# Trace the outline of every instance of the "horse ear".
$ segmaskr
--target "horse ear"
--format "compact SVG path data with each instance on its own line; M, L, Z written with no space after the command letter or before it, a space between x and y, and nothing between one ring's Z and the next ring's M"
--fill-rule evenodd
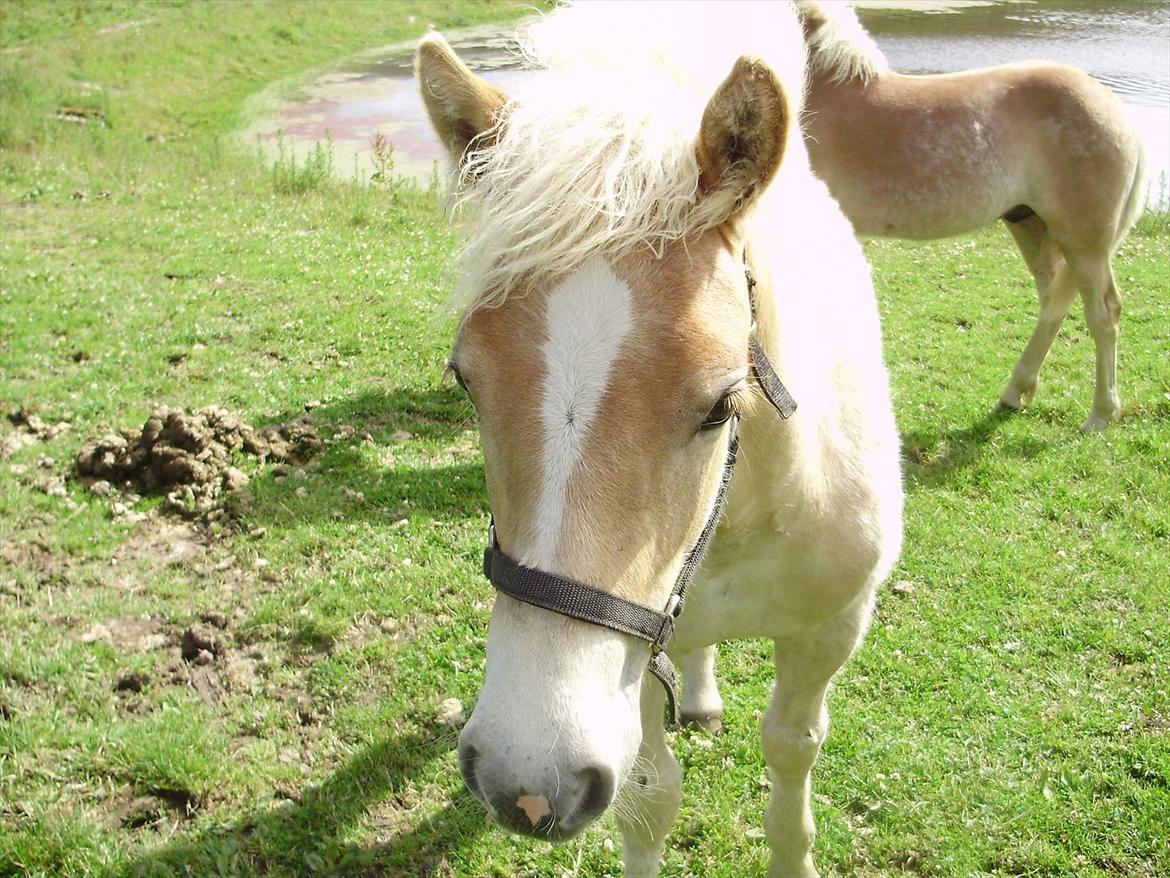
M744 209L769 183L779 167L783 155L790 122L789 106L784 89L773 70L760 59L742 55L736 62L730 74L711 98L703 114L696 152L701 171L700 188L703 197L728 198L725 217L729 218Z
M494 127L508 99L505 94L475 75L458 57L440 34L431 32L420 42L415 59L415 73L428 114L437 134L447 147L457 166L472 142Z

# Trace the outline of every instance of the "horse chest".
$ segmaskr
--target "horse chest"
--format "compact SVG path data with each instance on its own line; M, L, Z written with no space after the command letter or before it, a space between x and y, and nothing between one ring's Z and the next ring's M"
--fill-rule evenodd
M719 533L702 572L688 596L686 610L678 622L675 643L680 652L728 638L749 637L783 637L788 631L800 630L831 617L855 603L871 586L879 539L841 527L822 527L814 522L771 516L762 527L734 533Z

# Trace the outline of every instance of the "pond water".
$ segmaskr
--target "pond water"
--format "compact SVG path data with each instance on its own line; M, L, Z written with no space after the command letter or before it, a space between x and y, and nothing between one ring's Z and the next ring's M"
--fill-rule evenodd
M941 73L1027 59L1046 59L1082 68L1114 89L1124 99L1134 123L1146 140L1152 179L1150 201L1170 204L1170 0L1046 0L1041 4L1024 0L864 0L857 4L859 15L894 69L906 73ZM337 173L368 179L373 170L372 140L380 132L393 146L393 172L426 183L436 175L436 163L444 159L441 145L432 133L411 75L412 44L400 44L355 58L299 89L293 101L277 104L269 98L264 103L277 109L261 117L248 133L274 156L280 143L302 156L316 143L331 139ZM507 49L514 25L445 35L472 69L507 92L517 77L530 76Z

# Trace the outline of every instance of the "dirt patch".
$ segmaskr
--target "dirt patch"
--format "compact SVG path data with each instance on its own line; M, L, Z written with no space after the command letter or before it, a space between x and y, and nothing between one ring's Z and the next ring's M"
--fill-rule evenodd
M193 691L208 705L217 705L228 695L250 693L258 682L265 659L256 651L243 652L225 648L222 655L215 656L206 650L201 650L190 660L175 655L161 667L161 673L166 684L189 688Z
M198 797L188 791L154 790L152 795L138 795L131 789L126 789L106 807L105 823L108 828L173 830L177 824L191 817L200 805Z
M122 654L161 652L167 657L151 671L135 669L122 671L112 682L112 690L121 696L123 707L132 709L138 696L157 684L193 690L206 704L217 705L228 695L251 693L265 673L271 659L266 650L258 645L236 648L230 631L220 630L227 626L228 618L210 614L211 623L188 626L180 630L148 615L122 617L93 625L78 638L83 643L104 642Z
M36 581L43 583L65 581L68 567L66 560L58 557L44 541L35 537L20 539L0 539L0 570L6 567L13 571L36 571ZM10 579L0 579L0 594L10 593L16 595L17 578Z
M235 648L234 639L228 629L232 620L221 614L209 613L202 617L203 624L189 626L182 631L176 648L172 649L170 658L158 670L166 684L190 688L207 704L216 705L230 694L242 694L251 692L262 675L269 656L262 646Z
M126 692L141 693L146 689L149 683L149 677L144 673L140 671L128 671L118 676L113 689L117 692Z
M114 486L126 491L162 494L169 510L194 518L215 518L211 513L221 507L226 495L248 484L249 477L236 466L243 455L252 455L261 463L304 463L324 448L309 415L281 425L256 428L219 406L192 411L165 407L157 409L138 430L124 430L84 444L74 460L74 473L97 495L108 495Z
M8 420L15 430L0 436L0 460L6 459L22 447L38 442L49 441L69 430L71 425L65 421L49 424L29 409L21 408L7 415Z
M79 637L81 643L104 642L120 652L149 652L163 647L168 643L169 637L162 622L148 615L128 616L95 624Z

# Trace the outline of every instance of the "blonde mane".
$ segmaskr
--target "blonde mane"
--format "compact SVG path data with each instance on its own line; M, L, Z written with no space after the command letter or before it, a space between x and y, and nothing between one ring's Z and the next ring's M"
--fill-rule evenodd
M798 21L787 4L721 3L719 18L732 20L721 35L708 6L683 4L666 24L652 4L591 3L558 11L537 23L525 37L524 52L540 67L522 93L512 96L496 129L481 137L482 147L469 150L459 170L455 202L467 213L467 234L456 289L456 304L472 308L498 305L519 289L572 271L593 254L612 260L643 246L657 253L668 243L719 223L726 212L715 198L698 199L699 168L693 148L706 102L742 53L763 56L782 79L797 114L802 102L804 50ZM790 147L804 153L798 138L791 138Z
M856 79L867 81L889 70L888 63L876 44L861 24L854 9L839 2L828 4L814 0L794 0L802 19L809 56L808 65L810 74L820 72L830 74L832 82L838 83Z

